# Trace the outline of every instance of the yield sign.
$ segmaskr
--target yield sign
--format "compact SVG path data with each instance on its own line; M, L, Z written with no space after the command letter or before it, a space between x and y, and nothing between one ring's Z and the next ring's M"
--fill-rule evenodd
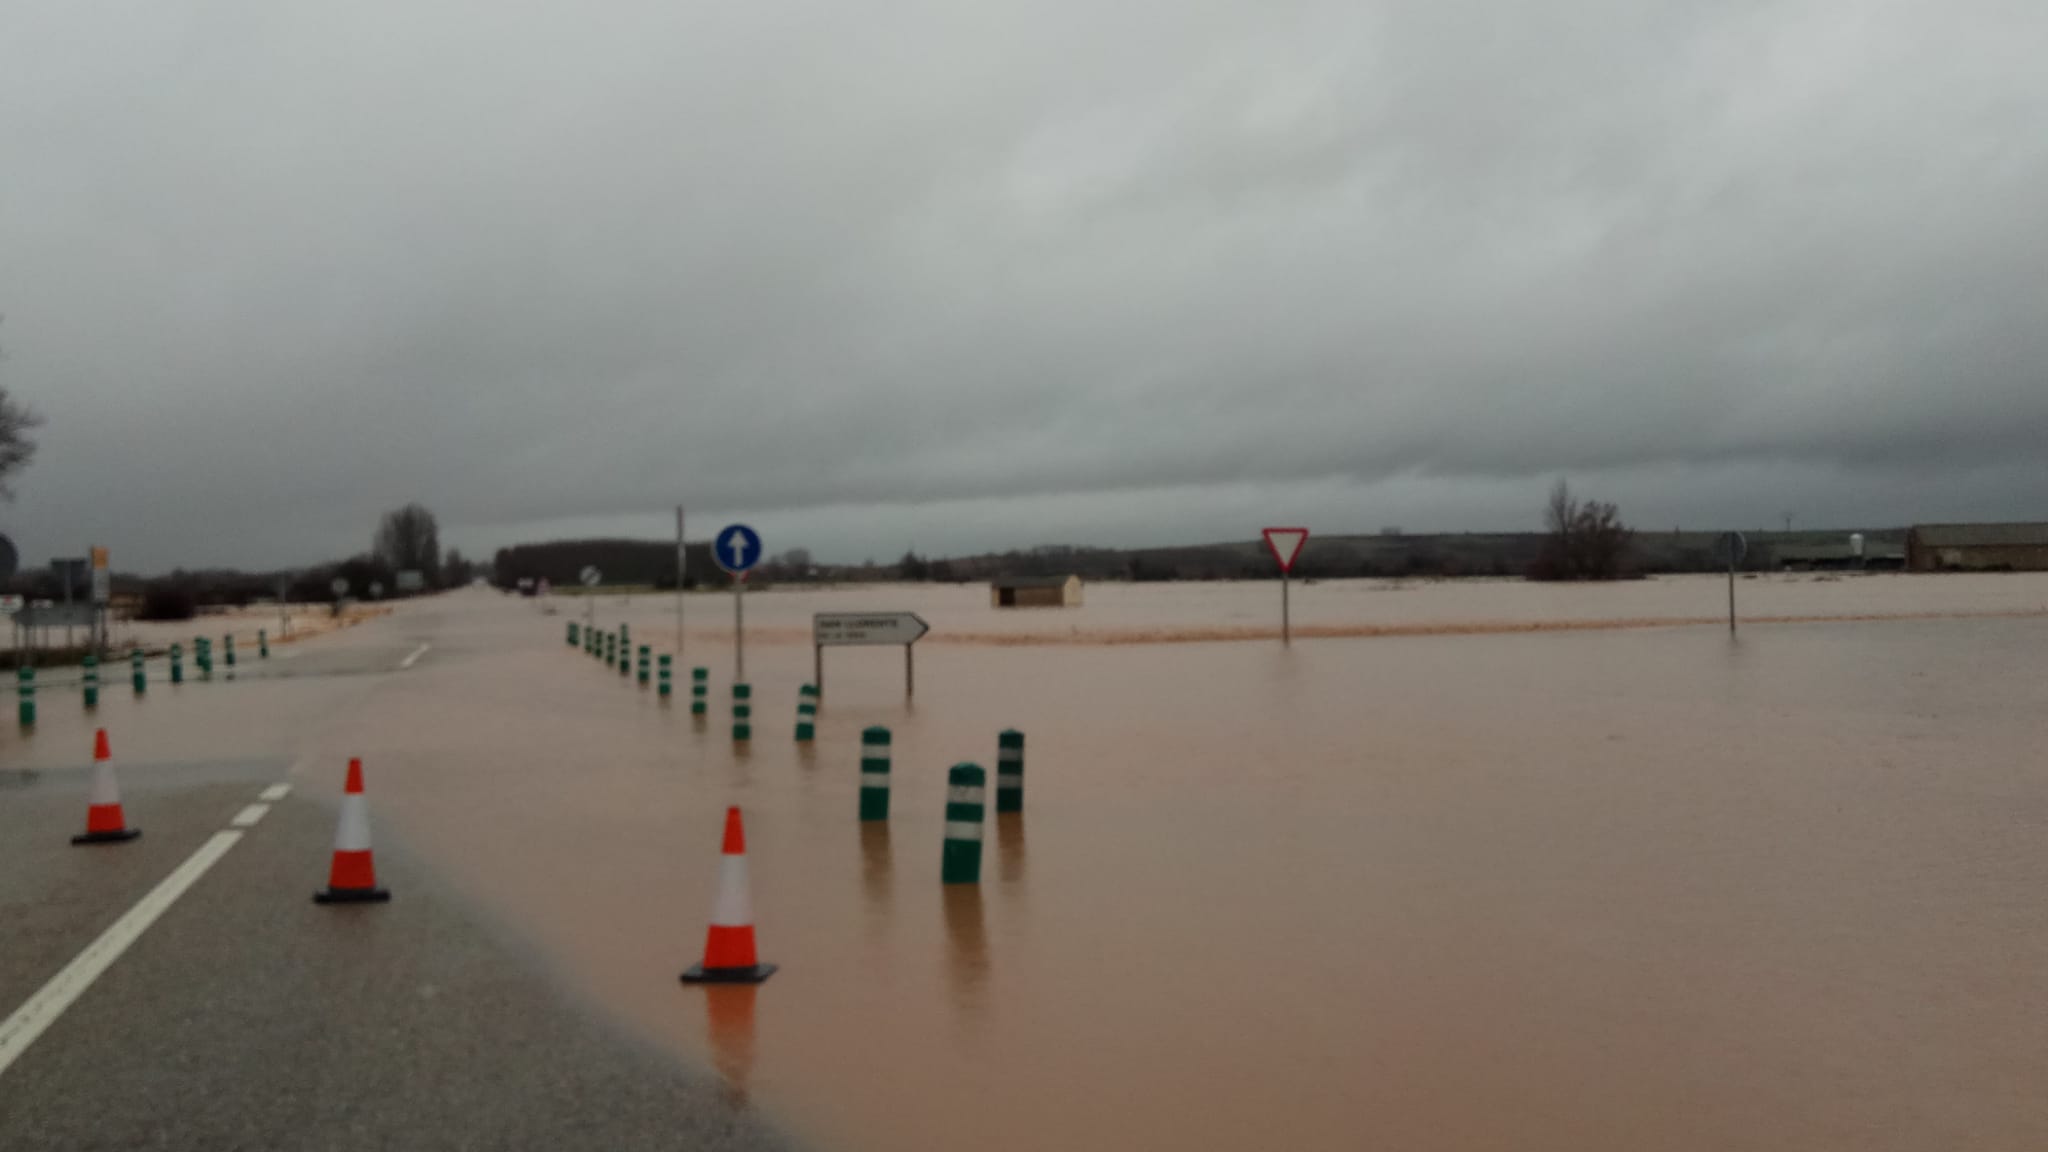
M1284 575L1290 572L1309 535L1309 529L1298 527L1270 527L1263 530L1264 539Z

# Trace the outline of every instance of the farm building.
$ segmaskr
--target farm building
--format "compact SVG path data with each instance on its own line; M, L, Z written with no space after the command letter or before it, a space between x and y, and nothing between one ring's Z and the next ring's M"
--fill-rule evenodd
M1973 570L2048 571L2048 523L1916 525L1909 531L1907 545L1908 567L1914 571Z
M991 583L991 603L993 607L1053 607L1076 606L1082 604L1082 581L1078 575L998 578Z

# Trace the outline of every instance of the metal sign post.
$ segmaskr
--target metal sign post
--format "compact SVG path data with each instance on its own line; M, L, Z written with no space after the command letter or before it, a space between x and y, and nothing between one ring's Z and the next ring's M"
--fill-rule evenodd
M602 581L602 572L594 566L586 566L579 572L579 581L587 589L593 589ZM594 631L595 593L586 593L584 598L586 605L586 632Z
M914 613L814 613L814 685L822 695L822 650L828 646L871 646L900 645L905 649L906 697L914 696L914 644L929 632L929 625Z
M682 504L676 504L676 660L682 660L682 580L690 571L690 554L682 542Z
M1731 635L1737 631L1736 597L1736 570L1746 557L1746 539L1741 532L1728 532L1722 541L1726 555L1728 567L1728 619Z
M1298 527L1284 528L1270 527L1263 530L1264 540L1280 569L1282 593L1282 628L1283 644L1291 644L1291 621L1289 589L1291 571L1309 535L1309 529Z
M684 597L687 562L684 529L684 507L679 504L676 508L676 547L677 569L676 604L676 631L675 654L677 660L681 661L684 645Z
M744 663L743 599L747 575L760 563L763 553L761 538L752 528L743 524L732 524L721 530L715 539L712 550L714 560L720 568L733 576L735 600L735 684L745 682Z

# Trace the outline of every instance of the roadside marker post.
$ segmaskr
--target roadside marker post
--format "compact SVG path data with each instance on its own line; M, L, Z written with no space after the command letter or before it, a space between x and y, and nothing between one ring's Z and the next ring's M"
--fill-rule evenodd
M1291 571L1309 536L1309 529L1302 527L1270 527L1263 530L1264 540L1280 568L1282 593L1282 624L1283 644L1291 644L1291 626L1289 592Z
M1005 730L999 734L998 743L996 809L998 813L1023 812L1024 803L1024 734L1016 730Z
M658 659L658 695L665 704L672 695L672 655L663 652Z
M886 821L889 816L891 760L891 731L885 727L873 726L863 731L861 740L859 818L862 822Z
M170 665L170 682L174 685L180 685L183 681L183 648L181 643L175 642L171 646L169 655Z
M579 626L577 622L573 621L568 621L566 627L567 645L573 647L579 643Z
M270 655L266 629L259 629L258 635L259 645L259 659L267 660Z
M638 685L642 688L649 687L651 679L651 662L652 658L651 645L641 645L638 649L637 674Z
M691 715L696 716L706 716L708 711L708 668L697 667L692 669L691 701Z
M736 742L751 741L751 685L744 683L736 683L733 688L732 718L733 716L732 739Z
M618 643L618 634L613 632L607 632L605 640L605 662L608 669L615 666Z
M90 711L97 709L99 701L100 680L97 655L88 651L83 660L83 702L85 710Z
M225 664L229 669L233 669L237 663L233 634L224 634L224 650Z
M621 648L617 665L618 675L622 678L631 677L633 665L633 650L629 636L622 634Z
M147 682L143 650L139 647L131 649L131 679L134 695L139 696L145 695L147 688Z
M949 771L945 820L945 834L942 861L942 884L978 884L980 877L986 798L985 771L973 763L960 763Z
M23 729L33 728L36 722L35 685L35 670L31 667L24 665L18 669L18 714L19 724Z
M795 727L795 740L800 743L808 743L814 739L817 704L817 689L812 684L805 684L800 687L797 708L797 719Z

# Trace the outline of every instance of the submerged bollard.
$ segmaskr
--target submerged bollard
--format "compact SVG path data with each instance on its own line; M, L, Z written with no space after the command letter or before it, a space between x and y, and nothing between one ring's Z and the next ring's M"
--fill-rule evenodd
M672 691L671 677L672 671L672 656L665 653L658 657L658 696L665 702L670 698Z
M630 641L622 638L622 644L617 669L620 678L630 677L632 673L634 660L634 653Z
M692 716L705 716L708 711L708 669L703 667L692 668L692 695L691 712Z
M649 686L651 678L651 665L652 655L650 645L641 645L638 650L637 679L639 686L643 688Z
M732 717L733 715L732 737L735 742L751 740L751 684L735 683L733 689Z
M1005 730L999 734L996 788L996 812L1022 812L1024 795L1024 733L1014 730Z
M799 742L809 742L814 739L817 702L817 690L815 686L807 683L800 687L797 710L797 719L795 729L795 740Z
M19 700L18 711L19 725L24 728L32 728L36 721L35 694L35 673L33 667L23 666L18 669L18 692Z
M232 634L225 634L224 639L224 647L225 665L232 670L236 664L236 656L234 644L234 638Z
M195 664L201 675L202 679L210 680L212 676L213 665L210 639L204 636L197 636L194 643L194 656Z
M270 655L266 629L259 629L258 635L259 645L259 659L267 660Z
M971 762L954 765L949 773L945 817L945 835L942 862L942 884L974 884L979 883L986 798L985 771Z
M99 702L100 679L97 654L88 651L83 660L83 704L85 709L89 711L96 709Z
M886 727L874 726L864 730L861 739L859 818L862 822L885 821L889 818L891 756L891 732Z
M573 620L567 623L566 637L568 646L575 647L579 642L579 624Z
M171 646L169 654L170 665L169 670L170 682L175 686L183 683L183 648L181 643L174 642Z
M131 680L134 693L138 696L145 694L147 687L146 673L142 648L136 647L131 650Z

